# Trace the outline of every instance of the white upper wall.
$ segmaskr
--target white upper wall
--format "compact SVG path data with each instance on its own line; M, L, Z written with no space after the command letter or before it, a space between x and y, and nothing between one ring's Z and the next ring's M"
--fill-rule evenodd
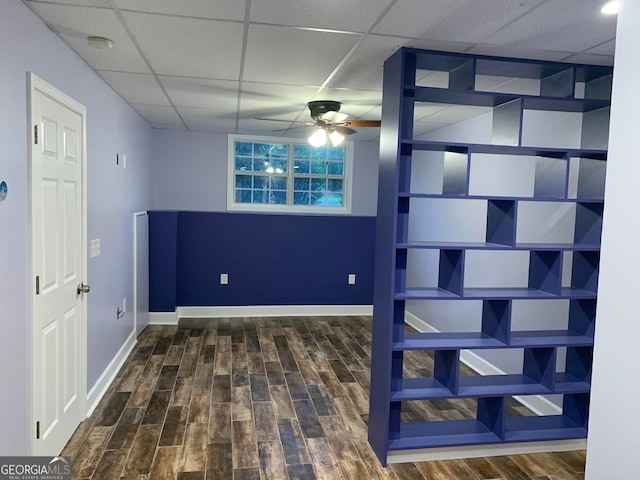
M30 434L33 430L30 408L31 351L30 302L28 179L27 72L32 72L87 107L88 203L88 239L101 238L103 254L88 261L88 282L92 288L88 300L88 357L87 386L91 388L134 328L130 312L122 320L116 321L116 308L125 296L132 305L132 212L150 207L150 167L151 128L19 0L2 0L0 19L0 144L4 148L0 157L0 180L8 183L8 197L0 206L0 262L2 274L0 278L0 349L3 361L0 367L0 384L5 394L0 396L0 422L4 434L0 436L1 455L30 455ZM117 168L115 162L115 153L126 153L128 160L127 169Z
M186 132L162 130L153 130L153 210L219 211L227 211L227 179L228 145L226 133L197 132ZM352 215L359 216L375 216L377 208L377 191L379 156L379 146L377 142L354 142L354 153Z

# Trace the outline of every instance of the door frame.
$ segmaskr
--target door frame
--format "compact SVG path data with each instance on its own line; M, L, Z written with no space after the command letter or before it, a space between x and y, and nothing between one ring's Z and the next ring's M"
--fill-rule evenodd
M146 217L148 226L148 211L144 210L145 211L138 211L133 213L133 303L133 331L136 339L138 335L137 331L138 325L138 303L139 303L137 287L138 279L140 272L138 272L138 251L137 253L138 235L137 222L140 217ZM142 275L146 273L148 278L148 272L142 272Z
M28 120L27 124L28 154L27 162L28 166L27 176L28 198L28 227L29 249L28 253L29 273L28 285L29 299L28 306L31 332L30 341L30 410L28 430L29 434L31 453L35 453L37 449L37 441L35 432L37 417L35 396L36 388L36 353L34 349L36 334L34 311L35 295L35 279L36 275L34 261L34 232L38 229L34 223L33 206L34 184L33 172L34 144L35 137L34 126L35 110L34 112L33 98L37 92L46 96L77 114L81 117L82 141L81 157L82 179L81 204L81 265L80 269L83 281L87 283L87 158L86 107L31 72L27 72L27 79L28 91L27 100ZM78 372L79 399L80 409L85 418L87 413L87 301L86 296L81 306L82 318L80 329L80 346Z

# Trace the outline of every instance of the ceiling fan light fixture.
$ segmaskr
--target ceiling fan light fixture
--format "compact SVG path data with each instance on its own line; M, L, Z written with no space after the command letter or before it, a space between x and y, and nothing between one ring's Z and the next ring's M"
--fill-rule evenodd
M336 147L341 144L344 140L345 136L341 134L337 131L333 131L329 136L330 140L331 140L332 146Z
M333 123L339 123L344 121L348 118L347 114L334 111L329 111L320 117L323 121L327 121Z
M313 146L315 147L319 147L325 145L327 139L327 135L325 130L321 128L318 128L308 139L309 143Z

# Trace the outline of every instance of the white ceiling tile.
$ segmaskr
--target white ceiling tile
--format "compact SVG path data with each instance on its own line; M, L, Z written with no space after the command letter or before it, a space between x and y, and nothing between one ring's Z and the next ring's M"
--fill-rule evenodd
M105 81L129 103L151 104L164 105L170 105L169 101L152 74L140 74L119 72L99 71L99 73Z
M304 136L307 131L305 128L300 128L288 132L284 130L293 125L290 123L272 122L254 119L249 117L250 118L240 118L238 124L238 133L255 134L259 134L273 136Z
M183 124L180 118L173 107L162 105L140 104L131 103L131 106L150 123L163 124Z
M374 30L374 33L382 33L390 35L445 41L468 42L474 43L481 41L490 34L524 13L543 0L520 0L516 2L512 0L431 0L427 2L423 0L399 0Z
M190 18L160 16L156 15L123 12L124 17L154 70L157 74L236 80L239 74L243 27L241 23Z
M484 44L480 44L473 47L468 52L472 54L486 55L513 58L534 59L548 61L561 61L572 53L565 51L545 50L522 47L506 46L501 46Z
M235 132L236 124L235 114L231 114L226 110L180 107L178 110L189 130L206 131Z
M111 8L108 0L46 0L43 2L38 2L28 1L32 5L36 3L51 3L69 5L88 6L92 7Z
M274 2L273 0L253 0L251 7L251 21L283 25L361 32L367 32L392 0L368 0L332 1L302 0Z
M114 0L116 7L122 10L128 10L182 16L228 20L243 20L245 15L246 0L182 0L178 1L174 0Z
M447 106L445 105L434 103L418 102L414 104L414 117L415 121L419 121L447 108Z
M600 55L606 55L613 56L615 52L615 38L593 48L588 49L585 53Z
M594 65L613 66L613 57L606 55L596 55L585 53L579 53L566 58L565 61L572 63L576 63L590 65Z
M378 90L363 90L347 88L324 88L316 95L316 99L327 99L339 101L342 103L341 112L349 113L348 109L358 106L363 106L371 108L381 104L382 100L382 93Z
M475 89L479 91L492 91L511 94L534 95L540 95L541 82L540 79L518 78L482 75L476 75L475 85Z
M90 65L95 69L102 70L112 70L141 73L150 73L146 65L113 11L105 9L52 4L48 3L33 3L32 6L41 18L56 31L60 34L63 40L68 44ZM113 40L113 49L98 49L88 46L87 36L101 36Z
M452 105L445 108L423 118L424 121L445 124L450 124L458 122L484 114L492 111L492 108L488 107L484 107L460 105Z
M485 39L483 43L548 50L556 50L572 52L580 52L611 39L615 36L616 16L606 16L601 14L599 10L603 0L563 0L543 2L539 7L494 33Z
M321 85L338 65L359 39L360 35L340 34L296 29L288 27L280 27L260 25L250 25L244 74L244 80L250 81L276 83L286 83L300 85Z
M237 108L238 96L238 82L229 80L214 80L183 77L177 77L161 76L160 80L170 97L175 106L180 107L209 108L226 109L235 112Z
M447 126L447 123L423 122L414 122L413 127L413 134L414 138L424 134L431 131Z
M383 36L369 35L361 42L346 64L342 66L335 76L331 79L330 86L342 87L359 89L378 90L382 88L383 67L384 61L388 58L401 46L406 42L406 40L394 37L387 37Z
M243 82L240 103L241 114L243 118L264 117L296 120L299 115L304 115L303 121L308 118L308 110L307 103L315 98L318 87L260 83L256 82Z
M182 124L173 124L155 123L151 123L152 128L156 129L171 130L179 130L186 131L186 127Z

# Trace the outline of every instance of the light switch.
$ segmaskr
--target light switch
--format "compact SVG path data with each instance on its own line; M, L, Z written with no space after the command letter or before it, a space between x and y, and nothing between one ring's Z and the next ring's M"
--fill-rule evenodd
M227 285L229 280L228 278L228 274L224 273L221 273L220 276L220 284L223 285Z
M349 274L348 277L348 283L349 285L353 285L356 284L356 274Z
M94 258L100 255L100 250L101 246L100 243L100 239L92 239L90 243L90 258Z

